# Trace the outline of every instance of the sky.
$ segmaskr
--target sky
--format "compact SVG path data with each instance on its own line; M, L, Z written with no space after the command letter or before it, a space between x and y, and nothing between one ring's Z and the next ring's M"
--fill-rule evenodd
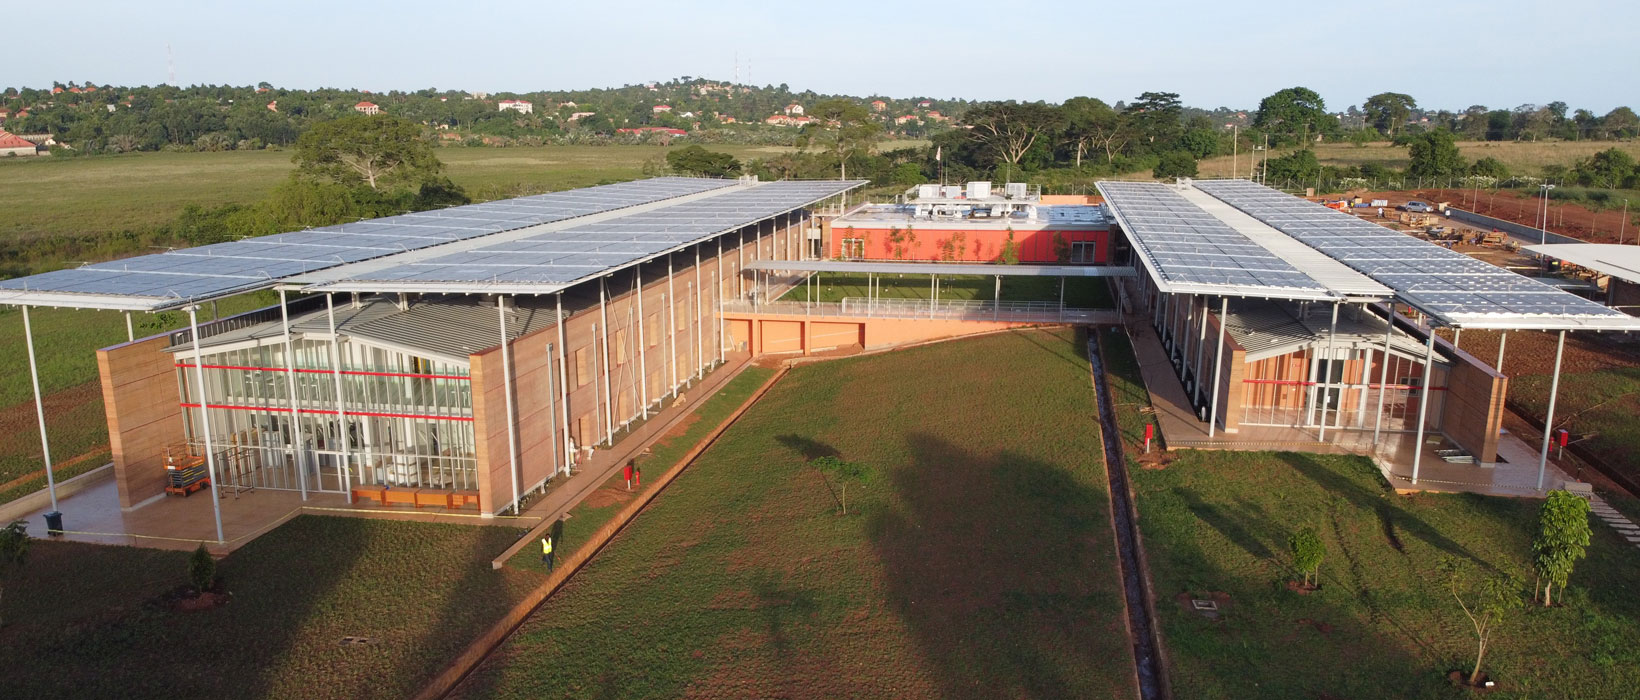
M179 85L272 83L287 88L347 87L379 91L431 88L498 92L609 87L691 76L730 80L738 68L741 81L864 96L1047 100L1089 95L1113 103L1150 91L1176 92L1190 106L1255 108L1262 97L1295 84L1315 89L1336 112L1385 90L1408 93L1423 107L1461 109L1478 104L1498 109L1558 100L1601 114L1623 104L1640 106L1640 40L1640 2L1391 0L1349 5L1292 1L1159 0L1032 2L872 2L614 1L308 2L113 2L70 0L52 5L53 29L12 33L0 85L46 87L56 80L136 85L167 83L169 44Z

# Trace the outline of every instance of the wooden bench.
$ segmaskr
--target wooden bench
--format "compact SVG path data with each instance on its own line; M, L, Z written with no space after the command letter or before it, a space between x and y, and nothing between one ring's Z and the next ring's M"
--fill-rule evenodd
M382 505L399 504L416 504L416 496L419 490L411 488L397 488L390 487L382 489L383 498Z
M443 489L420 489L415 492L413 503L418 508L425 506L442 506L446 508L451 508L451 492Z
M451 508L458 508L470 505L476 508L479 507L479 495L477 491L471 490L459 490L451 492L450 505Z
M365 499L373 500L379 505L386 505L385 487L378 485L359 485L351 488L351 493L352 497L355 502Z

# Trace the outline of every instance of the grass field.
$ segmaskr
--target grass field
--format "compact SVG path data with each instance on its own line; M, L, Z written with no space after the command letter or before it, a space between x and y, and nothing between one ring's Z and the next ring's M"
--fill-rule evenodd
M1003 301L1058 301L1060 297L1059 278L1014 276L1002 278L1001 295ZM1068 308L1110 308L1114 306L1107 282L1101 278L1065 278L1064 303ZM994 277L963 275L940 276L939 295L940 299L969 300L993 300L996 292ZM819 301L835 303L845 298L865 298L868 293L868 281L865 275L836 273L821 273L816 276ZM910 299L929 299L932 293L929 279L916 275L885 275L880 278L879 294L883 298ZM811 291L799 285L782 296L781 301L806 301Z
M458 692L459 697L1047 697L1130 698L1135 694L1086 363L1069 331L1011 333L796 368L605 550L548 602ZM874 466L877 478L848 492L851 514L839 517L836 490L806 460L829 452ZM939 411L903 410L912 403Z
M7 651L4 697L63 697L69 688L76 698L403 698L412 694L473 638L543 578L536 573L512 569L492 570L487 561L520 534L516 528L377 521L343 517L301 516L238 550L220 563L219 574L232 600L215 610L181 611L167 604L166 594L185 582L185 553L48 541L37 542L23 574L7 582L0 646ZM344 637L365 637L365 643L344 644Z
M1508 167L1511 173L1537 175L1545 165L1568 165L1614 146L1640 158L1640 142L1631 141L1613 142L1589 141L1566 142L1560 141L1538 142L1458 142L1462 157L1469 161L1487 157L1498 159ZM1349 143L1329 143L1315 145L1317 158L1323 166L1351 167L1370 163L1403 170L1409 163L1408 149L1384 143L1373 143L1361 148ZM1200 177L1248 177L1256 161L1255 155L1243 151L1238 157L1222 156L1202 160L1197 164ZM1273 153L1276 158L1294 149L1287 149Z
M1394 496L1370 463L1358 457L1290 453L1182 451L1163 469L1135 469L1132 476L1175 694L1192 698L1462 698L1443 675L1473 661L1473 633L1436 572L1449 556L1478 571L1506 571L1528 579L1531 532L1538 501L1461 495ZM1565 607L1517 611L1495 635L1485 666L1502 685L1493 698L1626 698L1640 680L1640 600L1634 596L1633 573L1640 565L1640 555L1607 527L1596 524L1594 544L1574 575ZM1283 585L1293 576L1285 538L1305 525L1318 528L1327 546L1319 591L1305 596ZM1117 397L1137 398L1140 386L1126 341L1107 336L1107 353L1127 357L1111 363ZM1187 607L1192 597L1218 600L1222 618L1212 621ZM1121 401L1137 426L1142 424L1137 401Z

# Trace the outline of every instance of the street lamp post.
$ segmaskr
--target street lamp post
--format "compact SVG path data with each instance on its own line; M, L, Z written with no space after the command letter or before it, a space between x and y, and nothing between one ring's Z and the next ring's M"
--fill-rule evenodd
M1554 184L1544 183L1540 185L1543 199L1542 204L1543 211L1540 229L1540 244L1546 244L1546 229L1548 212L1547 210L1548 206L1549 192L1556 187Z

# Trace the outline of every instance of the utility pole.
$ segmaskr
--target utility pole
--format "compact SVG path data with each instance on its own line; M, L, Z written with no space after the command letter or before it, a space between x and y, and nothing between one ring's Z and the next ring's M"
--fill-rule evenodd
M1232 124L1233 130L1233 153L1232 172L1234 178L1239 172L1238 166L1239 146L1239 124Z

